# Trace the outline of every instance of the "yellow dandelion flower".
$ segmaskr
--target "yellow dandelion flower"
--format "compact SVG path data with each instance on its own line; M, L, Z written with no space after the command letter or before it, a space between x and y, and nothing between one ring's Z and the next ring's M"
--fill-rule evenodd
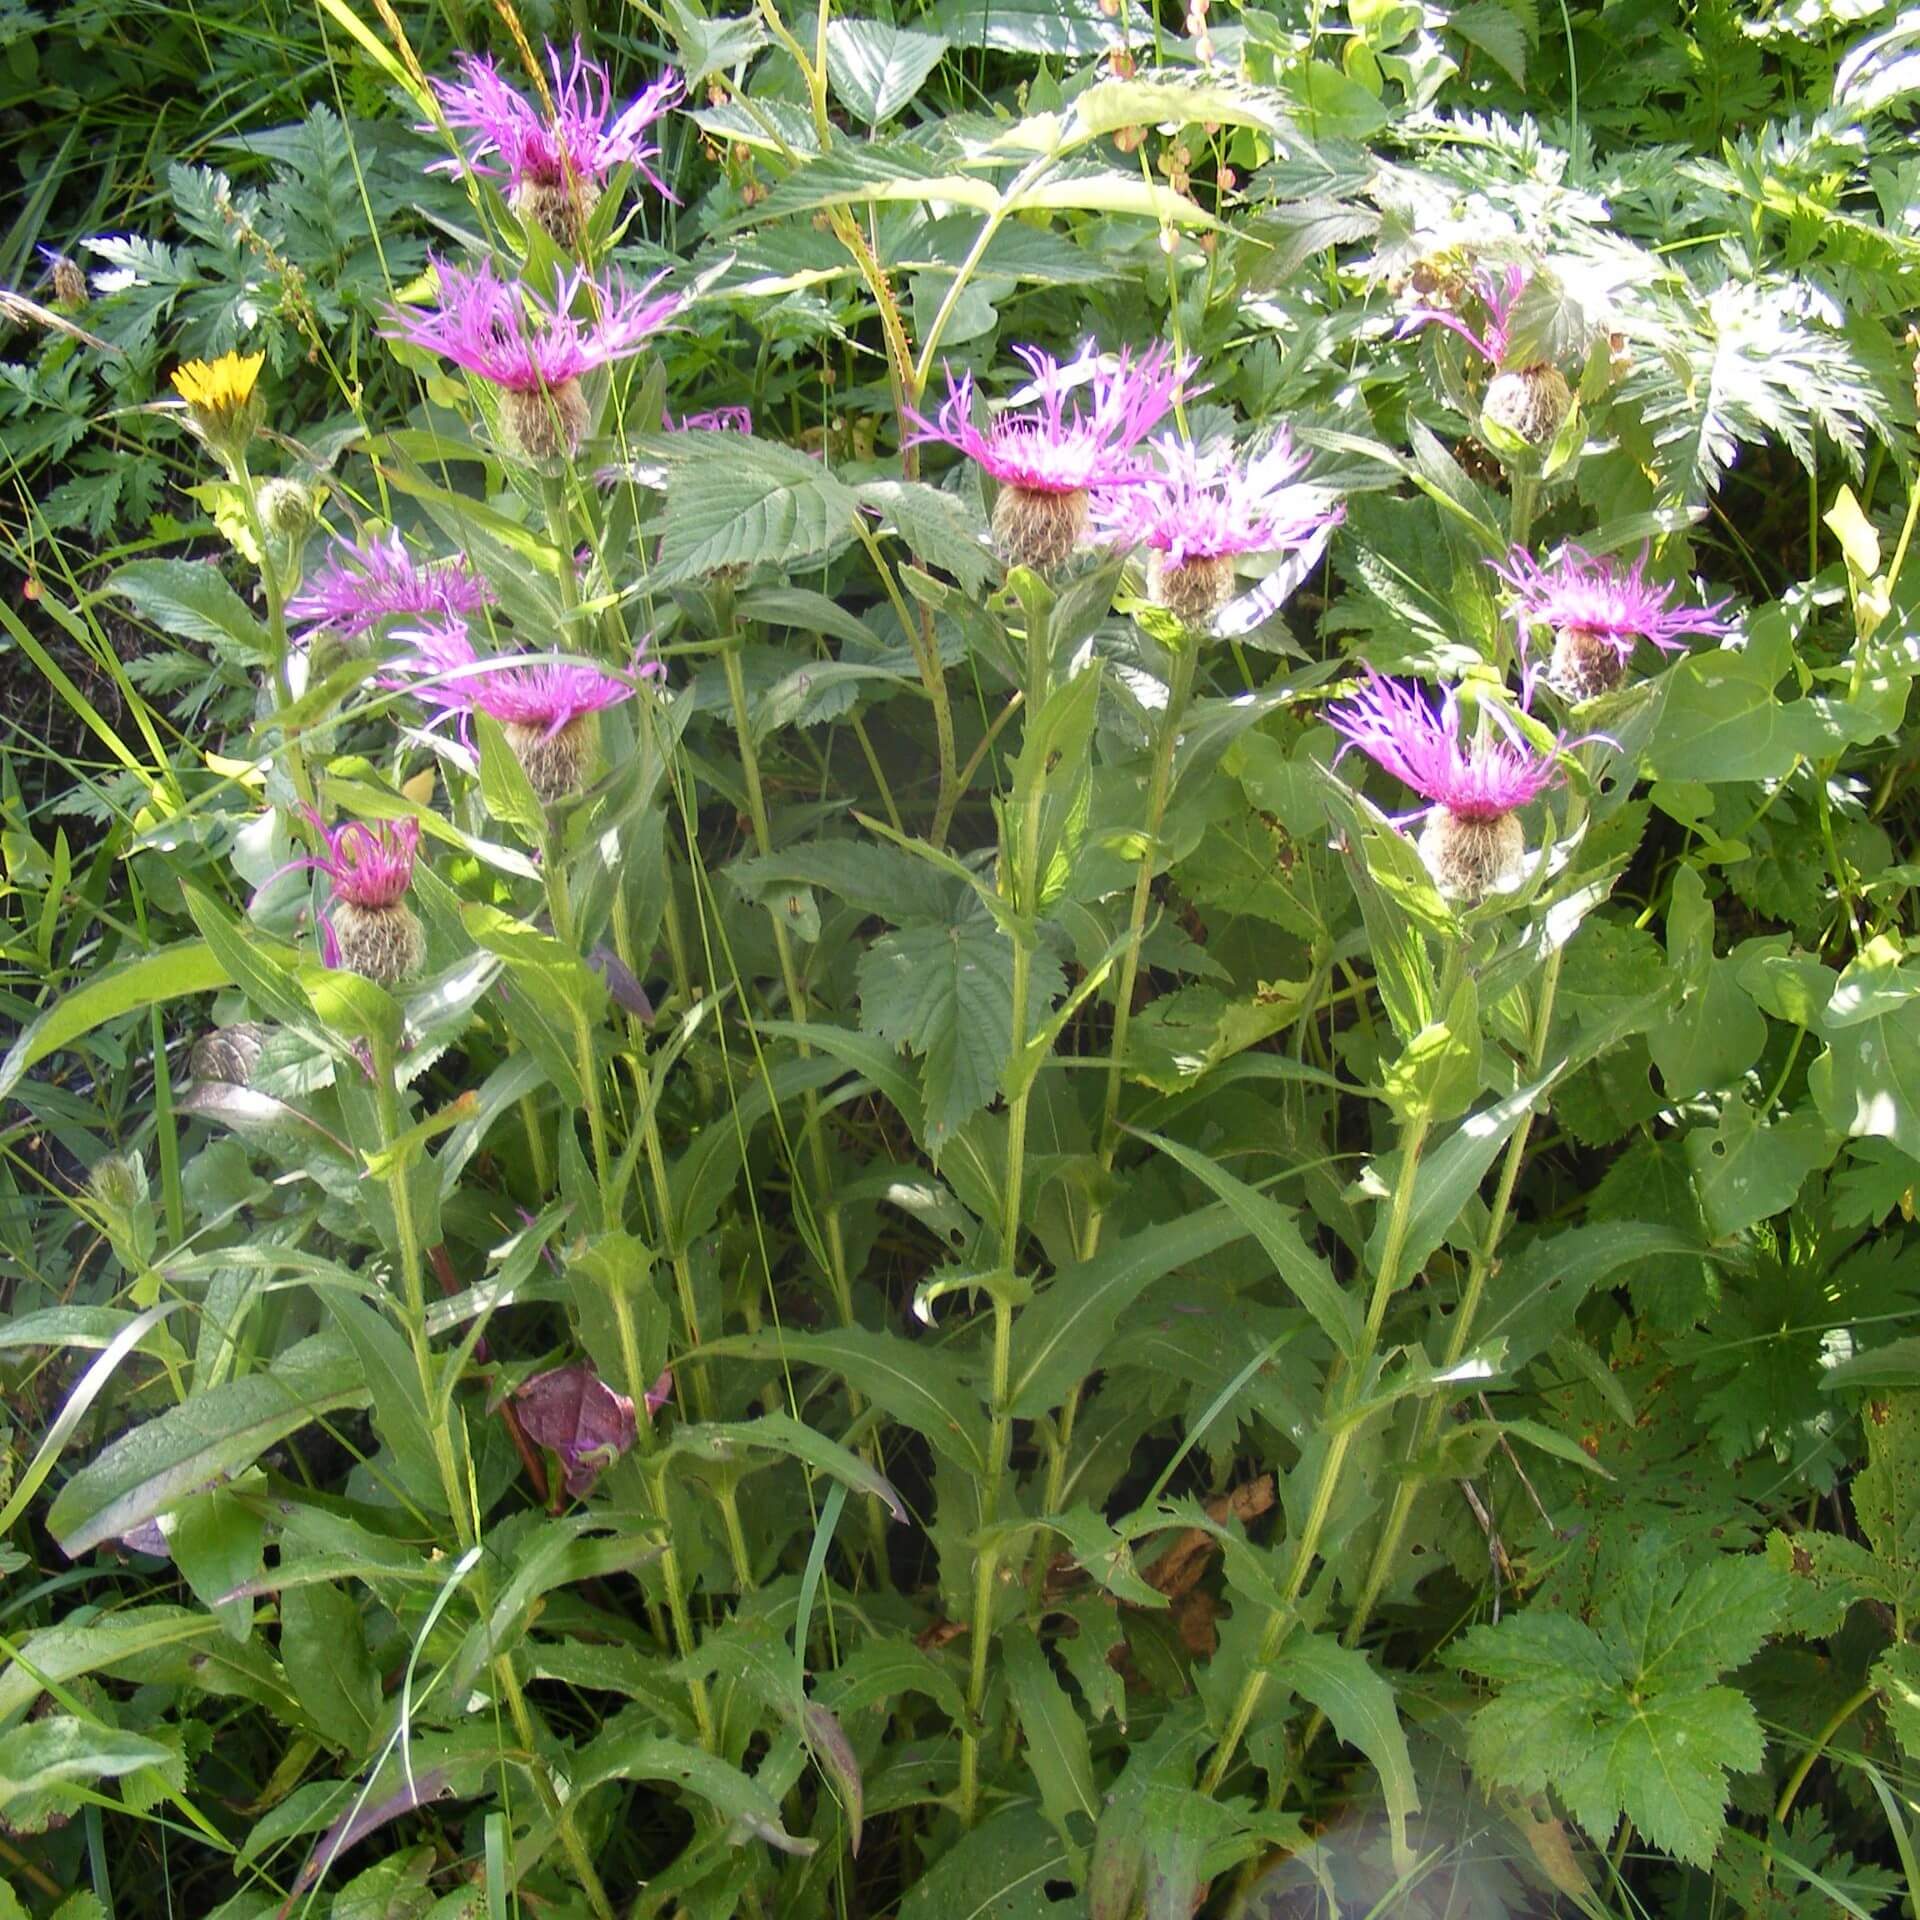
M171 376L174 387L191 406L217 412L235 411L251 398L264 363L264 352L245 356L229 351L212 363L195 359L182 364Z
M191 360L176 368L171 376L173 386L187 404L193 423L215 449L228 453L244 445L260 423L260 401L256 384L265 361L263 352L243 356L229 350L215 361Z

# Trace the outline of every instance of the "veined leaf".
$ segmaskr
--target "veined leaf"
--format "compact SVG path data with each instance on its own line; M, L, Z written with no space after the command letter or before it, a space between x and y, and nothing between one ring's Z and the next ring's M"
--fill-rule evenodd
M881 20L841 17L830 20L827 31L827 63L830 82L841 101L871 126L889 119L910 103L946 52L947 42L937 36L893 26Z
M792 560L822 553L848 534L859 497L823 466L797 450L744 440L723 457L690 460L680 467L669 490L656 585L694 579L723 568Z

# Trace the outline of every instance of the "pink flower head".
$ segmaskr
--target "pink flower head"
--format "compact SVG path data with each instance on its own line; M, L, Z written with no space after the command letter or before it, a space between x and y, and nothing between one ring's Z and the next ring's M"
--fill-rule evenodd
M631 291L617 275L602 285L577 269L562 278L551 306L542 302L518 280L498 276L487 260L469 273L437 259L433 263L439 285L438 306L419 310L390 308L384 334L434 351L509 392L526 395L547 394L595 369L640 351L683 307L682 295L653 293L664 274ZM596 317L582 320L571 311L583 290L591 288Z
M1109 366L1102 366L1091 349L1063 365L1038 348L1014 348L1032 373L1031 404L1003 410L983 430L972 423L974 389L971 374L948 378L948 397L933 422L908 409L909 446L937 440L957 448L1003 484L1029 492L1068 494L1138 482L1146 471L1132 451L1169 410L1183 369L1162 344L1136 357L1124 348Z
M670 71L614 114L610 79L604 66L586 59L576 38L571 63L563 71L560 52L549 43L547 51L552 74L553 119L503 78L491 57L464 55L459 59L460 83L431 82L450 126L472 135L467 157L476 172L505 180L510 197L524 187L565 190L575 181L598 191L620 165L632 166L662 196L673 197L650 167L660 154L647 132L682 97L682 79ZM435 170L454 171L458 162L441 162Z
M307 817L324 844L325 853L295 859L271 875L261 890L285 873L304 870L323 872L330 882L329 898L319 917L323 962L332 969L345 965L391 986L417 967L423 946L418 926L403 904L411 886L420 835L419 823L411 819L366 823L352 820L331 829L309 808ZM330 914L343 909L353 946L345 952ZM368 932L384 925L391 929L385 938Z
M1464 745L1460 738L1457 692L1449 690L1437 712L1415 688L1383 678L1368 667L1366 684L1345 702L1328 708L1327 721L1346 738L1341 753L1357 747L1425 798L1461 821L1493 821L1531 802L1556 778L1558 751L1543 756L1516 734L1495 708L1484 708L1499 722L1501 737L1484 734Z
M1457 333L1489 365L1498 369L1505 360L1510 346L1512 312L1531 277L1523 267L1510 264L1498 280L1490 269L1480 269L1472 281L1485 315L1483 329L1477 333L1456 314L1443 307L1424 307L1411 312L1398 328L1398 337L1405 338L1425 324L1437 324Z
M302 863L328 875L332 899L363 909L383 909L399 904L410 889L420 836L419 824L411 819L373 823L350 821L334 829L321 828L328 854Z
M582 664L516 665L510 659L457 683L448 691L460 695L460 704L483 711L503 725L517 727L545 738L554 738L580 718L631 699L635 690L631 682ZM643 659L645 642L633 661L632 673L643 679L658 679L664 671L660 663Z
M1660 588L1646 581L1647 549L1629 567L1609 558L1598 558L1570 543L1562 547L1552 567L1544 567L1522 548L1515 546L1504 563L1487 563L1516 596L1516 613L1525 627L1539 626L1555 633L1574 632L1608 644L1624 663L1638 638L1668 652L1684 651L1684 635L1725 636L1729 624L1719 616L1726 599L1705 606L1672 603L1680 590L1674 583Z
M754 430L751 410L743 405L685 414L676 420L670 413L663 414L663 430L670 432L700 431L721 433L728 432L751 436Z
M449 679L479 662L465 620L454 613L400 632L393 637L406 642L410 650L391 661L376 682L385 689L407 692L424 703L445 709L464 709L470 706L470 677Z
M366 633L390 615L446 616L457 620L474 612L494 596L463 556L417 565L398 532L356 544L337 539L329 560L286 605L286 616L313 631L326 626L348 636Z
M1301 546L1340 517L1339 510L1325 511L1314 497L1293 484L1308 464L1283 429L1267 449L1241 460L1226 443L1201 451L1182 438L1168 433L1153 443L1161 465L1137 483L1097 497L1093 521L1103 537L1122 547L1145 546L1177 567L1247 553L1270 553Z

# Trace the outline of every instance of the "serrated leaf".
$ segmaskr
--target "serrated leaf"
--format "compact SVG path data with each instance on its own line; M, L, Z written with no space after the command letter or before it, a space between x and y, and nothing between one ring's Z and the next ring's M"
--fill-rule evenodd
M905 1046L923 1061L926 1102L926 1144L934 1157L966 1120L993 1100L1012 1050L1013 952L1011 941L983 914L970 910L955 924L914 923L878 939L861 957L857 967L862 1027L897 1046ZM1044 956L1031 968L1026 1023L1029 1028L1043 1018L1064 985L1058 963Z
M843 103L871 126L892 118L913 99L946 52L947 42L937 36L896 27L881 20L837 17L829 22L827 33L827 67L832 88Z
M1037 1783L1049 1819L1064 1833L1070 1813L1097 1820L1099 1804L1086 1729L1031 1629L1017 1622L1003 1630L996 1649L1004 1665L1010 1697L1024 1734L1023 1753Z
M730 444L725 454L687 460L676 472L668 492L656 584L662 586L701 577L724 568L780 563L823 553L848 535L859 497L818 462L797 450L725 435Z

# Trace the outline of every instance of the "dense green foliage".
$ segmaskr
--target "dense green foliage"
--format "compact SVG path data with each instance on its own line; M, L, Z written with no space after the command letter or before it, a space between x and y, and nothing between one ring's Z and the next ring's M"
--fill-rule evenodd
M0 420L10 584L0 634L0 1915L974 1916L1560 1912L1897 1916L1920 1900L1920 1019L1915 372L1920 27L1871 0L1247 4L1150 14L1086 0L552 10L364 2L0 6L0 141L26 185L0 253ZM1092 536L1058 565L982 465L908 429L971 370L975 427L1034 398L1015 346L1138 354L1159 342L1188 368L1167 432L1301 453L1297 529L1254 540L1232 590L1186 608L1171 561ZM671 67L687 85L648 162L536 206L472 160L433 88L482 47L530 97L577 26L623 102ZM675 323L533 404L397 332L485 259L582 328L659 274ZM1541 774L1503 823L1419 800L1341 732L1365 669L1451 698L1475 769L1501 753ZM1566 623L1526 626L1526 554L1564 573L1569 541L1719 614L1576 685ZM420 617L301 619L339 548L399 533L414 559L470 568L478 662L421 668ZM599 677L603 711L544 730L478 693L504 653ZM418 837L402 901L355 905L339 870Z

